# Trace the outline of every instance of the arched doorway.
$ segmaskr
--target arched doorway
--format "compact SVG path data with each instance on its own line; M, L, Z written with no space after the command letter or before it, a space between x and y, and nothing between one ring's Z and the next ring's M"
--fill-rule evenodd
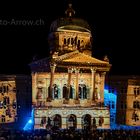
M73 114L69 114L71 115L67 116L67 127L68 129L72 129L73 130L77 128L77 119L75 115Z
M54 126L51 126L55 129L57 129L61 128L62 122L61 116L58 114L57 114L53 116L52 119L52 125Z
M85 114L82 118L82 128L85 130L90 130L91 128L91 115L87 114Z

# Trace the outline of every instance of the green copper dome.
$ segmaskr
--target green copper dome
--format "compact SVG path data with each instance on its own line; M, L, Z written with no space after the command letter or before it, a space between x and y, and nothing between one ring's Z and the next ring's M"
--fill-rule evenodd
M60 18L52 22L51 26L50 27L50 32L53 32L65 30L73 30L83 32L91 32L91 30L88 23L86 23L88 22L80 18L75 18L73 17L75 13L75 12L72 7L72 4L67 5L69 6L65 12L66 16L65 18Z
M91 32L90 29L90 27L88 23L86 23L88 22L84 20L79 18L71 18L65 17L67 18L60 18L52 22L51 26L50 27L50 32L54 32L64 30L72 30L84 32Z

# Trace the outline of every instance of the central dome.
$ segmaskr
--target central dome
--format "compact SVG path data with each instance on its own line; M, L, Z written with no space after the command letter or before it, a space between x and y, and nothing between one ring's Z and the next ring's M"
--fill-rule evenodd
M92 46L91 39L92 38L90 26L89 26L88 22L83 19L74 17L75 12L72 7L72 4L69 4L69 6L67 10L65 11L66 17L60 18L57 19L52 22L50 28L50 33L48 38L50 49L50 54L56 54L60 55L71 52L77 51L77 50L81 52L91 56L91 50Z
M64 30L72 30L84 32L91 32L90 29L91 31L89 24L87 23L88 22L80 18L71 18L65 17L67 18L60 18L52 22L51 26L50 27L50 32L54 32Z
M67 5L69 6L67 10L65 11L66 17L64 18L60 18L52 22L51 26L50 27L50 32L53 32L65 30L73 30L83 32L91 32L90 29L91 31L89 24L87 23L88 22L80 18L73 18L73 16L75 13L75 12L72 7L72 4Z

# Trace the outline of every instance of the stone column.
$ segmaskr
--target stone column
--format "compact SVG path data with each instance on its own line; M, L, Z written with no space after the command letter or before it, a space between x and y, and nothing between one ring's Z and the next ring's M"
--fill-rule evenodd
M103 104L104 100L104 92L105 78L106 72L102 72L101 75L100 79L101 77L101 82L100 87L101 85L100 90L101 101Z
M67 84L68 90L68 95L67 96L69 100L70 92L71 79L73 69L72 68L68 68L68 86Z
M50 77L50 87L49 91L50 89L49 93L49 97L47 98L52 99L52 93L53 91L52 87L53 89L54 80L54 76L56 65L57 64L51 63L50 64L51 73L49 74L51 74Z
M75 70L76 76L76 100L79 100L79 81L78 83L79 79L79 69L77 69Z
M91 100L95 101L95 76L96 70L92 68L91 71L92 76L91 83L91 94L90 92L91 96L90 94Z
M63 96L63 90L62 79L60 81L60 97L62 100Z

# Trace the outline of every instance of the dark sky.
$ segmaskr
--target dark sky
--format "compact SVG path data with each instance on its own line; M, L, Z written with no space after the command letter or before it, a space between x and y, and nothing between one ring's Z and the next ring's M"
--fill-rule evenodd
M59 17L63 17L66 15L64 13L67 8L68 3L67 0L47 0L44 2L32 2L8 3L0 3L0 63L0 74L30 74L30 70L28 64L32 61L32 57L36 54L38 58L43 58L48 56L48 52L49 50L47 42L47 38L51 22ZM140 4L130 1L122 2L118 0L113 1L111 0L106 1L104 0L100 1L98 0L94 1L90 0L85 1L79 0L73 0L73 7L76 12L75 17L82 18L88 21L89 25L91 26L93 38L93 53L96 58L102 59L104 55L108 55L110 62L112 66L110 73L113 74L120 74L125 75L129 74L134 75L140 75L139 59L140 53L139 49L140 45L140 27L139 15L140 11L138 5ZM30 21L34 24L37 20L39 25L28 25L24 23ZM15 23L18 21L19 23Z

